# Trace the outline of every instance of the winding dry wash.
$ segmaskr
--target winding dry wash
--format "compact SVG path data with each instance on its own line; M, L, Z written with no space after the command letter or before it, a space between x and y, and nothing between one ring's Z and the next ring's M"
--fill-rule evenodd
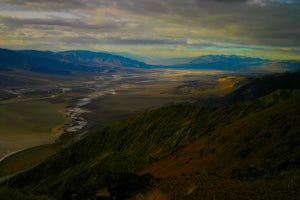
M6 118L13 113L16 119L26 118L28 114L28 110L37 109L41 109L39 112L31 114L35 117L29 122L13 122L18 124L2 124L3 128L1 132L2 138L1 153L2 157L12 152L31 147L44 144L51 143L58 139L59 135L71 135L78 140L92 128L110 125L113 121L122 119L126 116L132 115L142 110L174 102L192 100L194 95L198 93L214 93L213 88L221 87L217 78L232 73L215 70L187 70L153 69L151 70L143 70L139 72L129 73L120 72L114 73L104 73L80 80L64 81L56 82L52 85L38 86L14 87L9 87L1 91L0 113L2 118ZM189 83L189 79L202 80L202 89L198 90L195 85ZM47 124L49 119L57 124L51 123L43 131L33 127L40 127L43 120ZM18 104L19 110L10 111L15 104ZM19 140L15 140L16 137L24 138ZM211 86L205 90L207 84ZM20 127L15 131L13 127ZM180 85L185 85L182 89ZM3 137L5 133L8 137ZM39 102L43 102L41 106Z

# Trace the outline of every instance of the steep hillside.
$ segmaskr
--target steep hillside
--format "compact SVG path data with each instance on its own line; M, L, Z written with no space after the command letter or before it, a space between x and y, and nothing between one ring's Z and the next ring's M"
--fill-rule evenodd
M299 199L300 195L299 191L300 185L300 114L300 96L296 95L288 100L238 120L230 124L202 136L188 145L176 151L169 156L151 165L139 173L150 173L162 179L150 191L145 194L138 195L133 199L149 199L159 197L163 199L263 199Z
M200 99L197 103L198 105L202 105L211 107L231 105L235 103L247 101L262 97L271 93L277 90L295 90L300 89L300 71L295 72L291 72L271 74L267 75L247 76L243 81L239 83L240 86L232 92L222 97L218 98L213 97L213 98L204 99Z
M120 123L89 135L84 139L72 145L39 166L10 180L9 185L16 187L26 188L35 192L46 193L60 198L76 194L87 194L92 193L107 185L106 176L112 172L120 172L124 173L137 171L156 161L169 155L176 150L203 135L210 135L211 131L218 129L250 114L269 107L286 99L288 95L284 92L279 92L268 97L251 102L233 105L229 107L208 109L189 105L177 105L165 107L157 110L152 110Z
M293 168L298 168L300 165L300 137L299 133L300 129L300 96L297 95L285 101L258 112L255 112L247 116L213 131L200 137L188 145L173 153L169 156L150 166L145 172L149 172L158 177L175 176L184 173L208 173L215 174L222 177L245 179L258 176L273 176L284 172Z
M266 95L276 90L281 89L300 89L300 71L292 73L290 73L266 75L255 78L248 83L239 88L232 93L226 96L222 101L226 101L228 103L240 102L241 101L249 100L261 97Z

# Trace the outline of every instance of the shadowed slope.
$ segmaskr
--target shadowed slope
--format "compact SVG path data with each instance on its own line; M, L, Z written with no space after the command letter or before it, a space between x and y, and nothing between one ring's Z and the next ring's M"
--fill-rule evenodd
M237 89L237 90L230 94L225 97L225 101L228 102L232 103L237 102L254 99L257 98L264 96L276 90L281 89L300 89L300 71L292 73L290 73L267 75L255 78L248 83Z
M142 172L148 172L158 177L175 176L184 173L206 173L217 174L223 177L245 179L258 176L270 176L277 175L283 172L300 166L300 107L300 97L296 96L288 100L256 113L250 115L200 137L188 145L175 152L171 155L150 166Z
M154 176L162 178L149 192L135 196L134 200L152 199L159 194L165 199L178 199L182 200L201 199L205 200L216 199L285 199L299 199L300 195L299 191L300 185L300 114L300 96L298 95L288 100L243 118L210 133L202 136L188 145L176 151L169 156L151 165L145 169L140 171L141 174L146 173L152 173Z

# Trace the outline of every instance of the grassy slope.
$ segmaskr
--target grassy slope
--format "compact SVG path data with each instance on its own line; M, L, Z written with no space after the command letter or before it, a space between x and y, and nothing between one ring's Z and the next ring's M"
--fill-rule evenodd
M300 163L300 115L300 96L298 95L285 101L266 109L249 115L232 123L203 136L165 158L148 167L144 172L148 172L158 177L176 176L185 173L205 173L216 174L219 176L230 178L249 178L253 175L268 177L282 173L286 170L299 167ZM253 174L248 171L253 169Z
M0 187L0 200L52 200L54 199L48 196L42 195L36 195L32 194L24 193L18 190L13 189L5 187Z
M298 95L283 102L243 118L199 138L190 144L173 153L169 156L151 165L139 173L151 173L157 177L163 178L149 193L137 195L134 199L136 200L149 199L158 199L157 196L164 200L169 199L247 199L299 199L300 195L299 191L300 185L300 122L300 96Z
M0 162L0 177L16 173L33 167L39 164L45 160L47 158L59 151L61 145L57 144L50 144L48 145L44 145L31 148L25 150L18 153L12 155L6 158Z
M263 109L266 109L289 97L293 93L286 91L279 91L267 97L250 102L241 103L228 107L204 109L204 108L188 105L175 105L149 111L115 125L89 135L89 136L67 148L32 170L29 171L10 180L10 185L20 187L25 187L30 190L51 194L60 197L74 193L81 193L95 191L105 185L105 175L110 171L129 171L133 172L146 166L149 164L167 156L179 148L187 144L193 140L214 130Z
M300 71L292 73L274 74L257 77L246 84L242 86L233 92L229 94L225 97L225 100L232 103L242 101L253 99L264 96L279 89L300 89Z
M19 102L7 104L0 105L0 129L1 139L0 156L1 156L8 152L19 150L37 145L51 143L55 140L59 133L55 130L58 126L63 125L66 120L62 113L58 112L63 109L65 105L59 104L53 104L47 101L25 101L23 102Z
M44 133L51 132L54 127L60 125L64 119L62 115L58 111L63 108L61 105L55 104L50 103L46 101L25 101L27 102L9 104L1 105L0 108L0 114L1 120L0 125L3 131L8 130L6 131L11 131L18 132L21 130L25 130L29 132L37 132Z

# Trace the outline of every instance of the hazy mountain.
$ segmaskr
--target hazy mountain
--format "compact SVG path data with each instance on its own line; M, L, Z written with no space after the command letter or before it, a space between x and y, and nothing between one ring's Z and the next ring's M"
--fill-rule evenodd
M185 64L196 58L194 57L189 57L167 58L156 56L142 56L135 54L124 52L112 52L111 54L117 55L129 58L135 60L141 61L155 66L169 66L181 64Z
M194 57L181 57L179 58L169 58L161 59L160 61L161 65L166 65L168 66L184 64L188 63L195 59Z
M199 69L205 69L224 70L241 70L239 71L245 70L249 67L260 66L271 62L270 60L266 60L264 59L247 57L232 55L204 55L206 56L201 56L192 60L189 62L185 64L175 65L174 67L178 68Z
M135 60L142 62L146 62L147 64L147 59L148 61L149 57L139 55L131 53L125 52L108 52L111 54L124 57Z
M170 195L182 192L181 188L185 188L193 185L197 188L201 186L201 180L208 178L214 184L223 184L224 178L231 184L238 184L241 190L256 197L264 194L264 191L251 189L263 186L269 196L273 190L275 196L283 190L288 190L284 194L292 198L294 194L293 189L297 186L299 179L294 180L295 175L299 172L300 139L299 130L300 94L298 90L288 84L283 90L280 86L280 80L284 86L288 79L298 82L299 72L290 74L260 77L261 82L247 83L247 91L255 91L248 88L255 88L273 83L273 79L278 79L278 84L274 84L273 89L264 91L264 96L255 99L250 95L248 102L246 94L244 101L230 105L211 108L201 107L187 104L183 105L171 105L143 113L110 127L95 132L88 135L83 139L66 148L40 165L9 180L6 184L18 188L22 188L37 193L47 194L60 199L67 199L72 197L85 198L92 198L99 189L109 186L111 194L118 191L118 195L128 195L132 188L136 188L138 178L131 174L140 170L151 173L155 176L161 178L183 175L181 181L187 185L178 184L174 189L165 191ZM237 194L233 185L226 191L205 187L200 190L191 190L186 199L197 199L197 195L207 192L211 189L217 193L223 191L226 195ZM162 180L155 189L163 190L177 183L169 179ZM277 183L278 178L285 181L293 180L289 185L289 189ZM200 174L204 174L204 179L198 179ZM249 183L249 179L257 181ZM209 174L214 174L212 179ZM286 78L276 78L282 76Z
M188 62L184 64L168 65L152 65L132 59L121 56L108 53L77 50L61 52L39 51L31 50L11 51L13 50L0 49L0 70L11 70L16 69L27 70L33 72L37 72L51 74L69 75L77 72L114 71L143 68L157 68L180 69L202 69L221 70L258 73L281 72L300 69L300 61L274 61L257 58L253 58L233 55L211 55L201 56L195 59L189 58L179 58L165 59L164 61L171 63L181 63ZM128 56L131 54L121 53Z
M53 53L55 52L46 52L34 51L31 50L27 51L23 51L21 52L27 55L31 55L48 58L67 63L92 67L145 67L146 65L145 63L134 60L121 56L100 52L95 52L79 50L68 51Z
M45 73L51 74L68 75L73 74L77 72L89 72L111 70L116 70L122 68L129 68L133 67L135 68L146 67L148 66L144 63L126 58L106 53L99 53L87 51L69 51L54 53L56 52L45 51L25 50L19 51L15 51L3 49L0 49L0 69L1 71L18 69L27 71Z
M82 70L82 68L73 64L61 62L47 57L44 57L32 55L28 55L21 52L8 50L4 49L0 49L0 70L3 71L11 71L17 69L27 71L44 73L51 74L70 75L72 70ZM50 54L49 52L45 52L45 54ZM42 52L39 53L42 54Z

